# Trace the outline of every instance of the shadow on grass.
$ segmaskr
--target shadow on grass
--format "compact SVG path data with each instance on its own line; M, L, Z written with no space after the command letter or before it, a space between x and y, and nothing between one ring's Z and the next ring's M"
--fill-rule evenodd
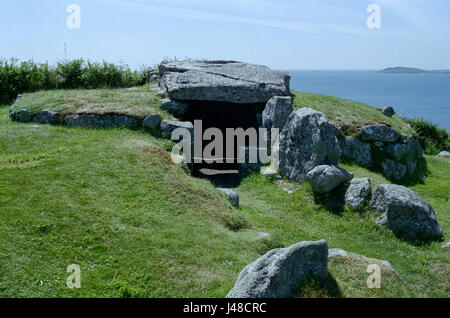
M349 186L349 183L339 185L336 189L335 189L329 193L323 194L318 194L314 193L314 202L333 214L337 214L339 215L343 213L345 209L345 195Z
M327 279L317 279L311 280L304 284L299 294L298 298L342 298L343 296L341 291L334 277L329 273Z

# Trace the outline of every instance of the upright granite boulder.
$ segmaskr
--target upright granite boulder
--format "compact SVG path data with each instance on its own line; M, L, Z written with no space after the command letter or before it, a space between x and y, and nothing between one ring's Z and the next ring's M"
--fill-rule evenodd
M290 115L287 123L280 135L279 142L279 171L281 175L288 177L291 181L302 182L306 177L307 173L317 166L322 165L338 165L340 158L340 148L332 127L328 121L327 117L322 113L309 108L303 108L294 112Z
M228 293L227 298L282 298L295 297L300 290L304 283L311 279L325 279L328 275L328 246L325 240L314 242L302 242L291 246L287 248L281 248L270 251L248 266L240 273L233 289Z
M265 66L255 65L241 62L231 61L177 61L175 62L164 62L159 65L159 75L161 79L160 84L172 100L189 101L207 101L226 102L243 104L266 103L274 96L289 96L290 93L289 86L290 77L288 73L272 70Z
M356 178L352 180L350 185L346 193L346 204L350 207L356 210L360 209L364 204L370 198L371 192L371 182L369 178Z
M381 217L377 219L377 224L386 226L395 233L397 237L410 241L421 240L426 241L439 239L444 235L436 219L435 213L431 205L423 199L415 192L405 187L397 185L384 184L379 186L375 191L370 203L370 209L384 213Z
M262 127L268 129L277 128L281 131L285 126L291 113L293 112L293 107L292 98L288 96L275 96L269 100L262 114Z

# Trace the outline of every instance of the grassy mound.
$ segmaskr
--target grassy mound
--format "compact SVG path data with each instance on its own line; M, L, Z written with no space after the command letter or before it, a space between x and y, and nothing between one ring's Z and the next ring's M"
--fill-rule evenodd
M391 118L382 114L381 109L361 103L336 97L312 94L313 93L294 92L294 109L305 107L314 109L322 112L327 116L329 120L339 128L347 135L357 135L359 127L372 124L385 124L390 126L405 134L411 135L413 130L405 119L395 115Z
M145 116L151 114L159 114L165 118L169 118L168 114L160 109L160 98L156 96L158 88L145 86L126 89L104 89L86 90L82 89L78 90L52 90L26 94L10 107L14 110L27 109L33 116L44 110L50 110L55 111L65 116L79 114L113 114L124 115Z
M355 213L338 204L330 206L314 197L310 187L255 174L243 180L238 189L241 201L240 209L233 209L223 194L219 193L209 182L188 176L170 160L169 151L171 144L139 131L113 129L105 130L89 130L11 122L6 107L0 109L0 297L224 297L232 287L239 273L246 265L273 248L290 245L300 241L326 239L331 248L339 248L372 258L388 260L395 268L403 283L389 276L380 290L368 290L365 284L368 274L364 272L365 262L330 263L330 272L339 290L330 296L399 297L450 297L450 277L448 273L450 254L438 242L416 245L397 239L392 232L373 223L376 215L368 211ZM112 90L43 92L27 95L16 106L38 110L52 108L67 114L84 110L97 111L158 111L154 93L143 90ZM430 173L425 183L411 187L432 204L444 233L449 233L450 227L448 192L450 188L450 163L446 159L427 157ZM67 267L70 263L80 265L82 273L82 289L66 288ZM309 106L323 111L333 120L348 122L339 111L332 117L332 101L321 106L322 96L309 96ZM375 184L388 183L381 175L356 166L341 165L359 177L370 177ZM305 295L321 297L321 285L312 285ZM403 126L401 119L393 117L391 125L397 124ZM341 100L338 107L345 108L346 102ZM353 114L363 117L364 109Z

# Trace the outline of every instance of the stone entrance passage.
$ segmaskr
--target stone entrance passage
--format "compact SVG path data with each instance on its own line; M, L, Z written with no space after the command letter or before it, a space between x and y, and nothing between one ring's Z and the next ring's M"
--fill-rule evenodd
M265 66L256 65L232 61L184 61L180 62L164 62L160 64L159 69L160 85L166 98L188 105L187 109L183 114L180 119L194 123L195 120L202 120L203 131L209 128L219 128L225 137L225 128L241 128L246 129L251 127L258 128L261 124L261 115L268 101L275 96L290 96L289 86L290 76L286 73L272 70ZM227 176L229 171L237 171L238 150L236 147L234 163L209 164L204 162L193 165L193 171L195 175L200 176L205 175L205 169L217 172L223 171L223 175ZM220 173L214 177L220 179ZM212 177L207 171L206 176ZM205 147L209 142L204 142Z

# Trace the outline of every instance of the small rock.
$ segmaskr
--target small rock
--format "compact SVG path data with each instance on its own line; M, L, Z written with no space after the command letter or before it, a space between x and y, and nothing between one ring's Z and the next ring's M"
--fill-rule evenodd
M227 298L283 298L294 297L300 291L303 284L312 279L325 279L328 275L328 248L326 240L315 242L302 242L291 246L287 248L281 248L270 251L254 262L245 267L239 276L232 290L228 293Z
M395 113L395 112L392 106L388 106L383 108L382 113L386 116L391 117L396 114Z
M390 159L385 159L381 164L383 171L384 176L389 180L398 181L402 180L405 176L407 172L408 168L402 164L396 162Z
M357 178L352 180L350 186L347 191L346 196L346 201L347 205L348 205L354 209L358 209L362 207L364 203L368 200L371 193L371 182L369 178Z
M237 208L238 206L239 208L239 196L237 192L231 189L223 188L218 188L218 190L226 194L226 195L233 206Z
M375 125L369 125L361 127L361 132L360 139L363 141L371 141L392 142L396 142L400 138L400 134L393 128L386 125L377 124Z
M160 116L157 114L152 114L145 117L145 119L143 121L143 128L149 131L154 132L158 132L160 129L161 124L162 120L161 116Z
M311 184L312 188L315 193L323 194L327 193L331 191L341 184L349 181L353 178L353 174L348 172L344 169L340 168L336 166L326 165L321 165L316 167L307 174L307 181Z
M443 248L447 249L447 251L450 251L450 241L446 243L447 244L442 245L442 249Z
M160 127L163 137L171 139L173 131L179 128L183 128L189 130L191 134L192 139L193 138L194 128L192 123L190 122L185 122L173 121L163 120Z
M431 205L423 199L415 192L405 187L397 185L391 185L385 184L379 186L375 191L370 203L370 209L384 213L381 217L377 219L377 224L386 226L394 232L397 237L410 241L421 240L434 240L442 237L443 233L436 219L435 213Z
M341 249L335 248L337 249L329 249L328 254L328 259L329 261L335 258L341 257L345 257L349 254L347 252Z
M450 153L446 151L443 151L439 153L439 157L446 158L450 158Z
M177 101L168 99L162 99L161 102L161 108L177 118L181 118L187 111L189 107L187 103Z

